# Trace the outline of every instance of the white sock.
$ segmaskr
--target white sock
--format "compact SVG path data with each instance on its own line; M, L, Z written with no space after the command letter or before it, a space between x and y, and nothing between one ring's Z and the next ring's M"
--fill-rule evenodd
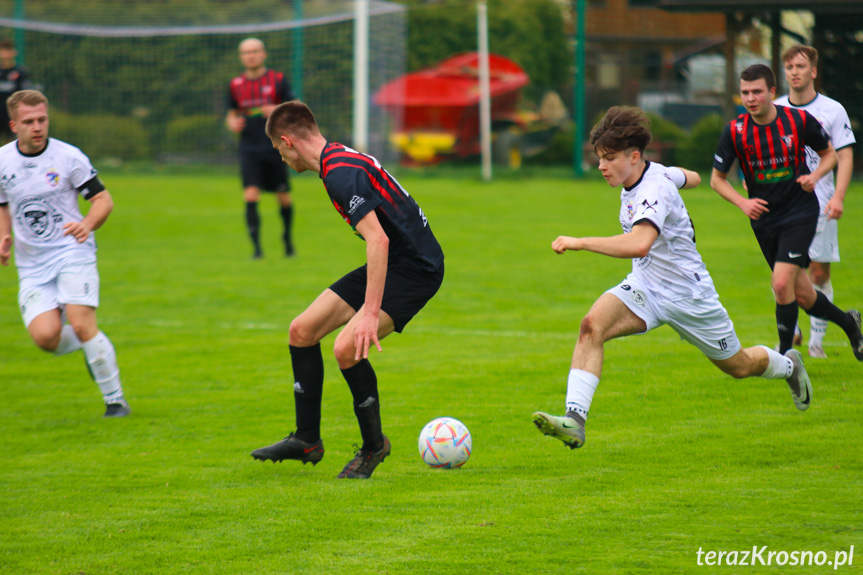
M794 366L793 362L789 358L766 346L758 346L766 351L768 356L768 365L764 372L759 376L766 379L786 379L791 376Z
M589 372L577 369L571 369L569 373L566 400L566 410L578 412L586 421L593 397L599 382L599 378Z
M810 316L810 346L814 346L823 347L823 341L827 330L828 322L827 320ZM832 282L829 280L822 284L813 284L816 290L824 294L830 302L833 302L834 296Z
M119 375L119 369L117 363L116 355L113 345L104 333L100 331L95 337L82 345L87 361L95 381L104 397L106 403L114 403L123 398L123 393Z
M57 356L61 356L78 350L82 348L82 343L78 338L74 330L71 325L66 324L62 327L61 332L60 341L57 348L54 350L53 354Z

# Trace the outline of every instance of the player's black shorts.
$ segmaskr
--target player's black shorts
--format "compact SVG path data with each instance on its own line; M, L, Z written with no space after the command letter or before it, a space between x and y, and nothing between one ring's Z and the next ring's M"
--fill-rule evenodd
M273 150L258 151L240 150L240 157L242 184L244 188L253 186L268 192L281 192L290 190L287 167L277 150Z
M776 262L790 263L806 269L810 264L809 249L815 234L817 226L817 218L811 218L794 222L766 230L753 230L762 252L772 270Z
M444 265L434 272L424 271L402 263L390 261L388 265L386 280L381 307L394 321L395 331L400 333L408 323L438 291L444 276ZM367 278L367 264L349 273L331 285L331 289L357 312L365 302Z

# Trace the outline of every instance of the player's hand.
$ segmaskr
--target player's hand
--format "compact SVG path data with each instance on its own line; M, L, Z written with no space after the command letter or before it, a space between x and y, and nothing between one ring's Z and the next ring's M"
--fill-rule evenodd
M560 236L552 242L552 249L558 254L562 254L566 251L579 251L578 242L578 238L564 236Z
M837 220L841 218L844 212L844 202L835 196L828 202L828 203L824 210L824 212L829 219Z
M241 132L244 128L246 122L244 117L239 115L229 115L227 119L227 125L229 129L233 132L237 133Z
M0 265L8 266L10 260L11 254L12 237L9 235L4 235L0 240Z
M64 231L64 236L71 235L76 239L78 243L82 243L86 241L92 231L91 227L83 221L79 222L69 222L63 226Z
M769 209L767 208L768 202L762 198L751 198L744 201L740 208L751 220L758 220L764 213L769 213Z
M364 314L356 325L354 333L355 341L355 360L366 359L372 342L380 353L382 348L378 339L379 319L377 314Z
M808 193L813 191L818 180L813 178L811 174L806 174L799 177L796 181L800 184L804 191Z

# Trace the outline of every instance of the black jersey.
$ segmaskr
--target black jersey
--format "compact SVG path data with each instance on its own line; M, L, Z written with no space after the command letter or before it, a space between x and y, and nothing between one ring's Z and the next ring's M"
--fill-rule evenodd
M3 99L0 103L0 121L4 130L11 133L8 126L9 120L8 112L5 103L9 96L18 91L31 88L29 72L24 68L15 66L7 69L0 69L0 99Z
M389 260L398 258L428 272L437 270L443 262L444 256L441 248L430 228L427 218L416 202L380 164L377 159L337 143L328 142L321 155L321 167L320 176L335 208L356 233L356 224L369 213L374 210L389 240Z
M714 159L714 168L726 174L730 169L736 157L739 161L747 185L749 198L762 198L768 202L769 213L764 214L757 220L751 220L752 228L767 228L818 216L819 206L815 193L806 193L796 179L810 172L806 159L806 146L818 151L828 148L829 138L817 120L807 111L776 105L777 118L768 125L758 125L748 113L742 114L725 126Z
M228 99L228 105L230 109L237 110L246 118L246 124L241 134L240 149L248 151L256 151L273 150L272 143L266 135L265 128L267 119L263 115L261 107L265 105L275 105L295 99L292 90L283 73L268 70L264 75L257 79L251 80L242 75L234 78L230 84Z

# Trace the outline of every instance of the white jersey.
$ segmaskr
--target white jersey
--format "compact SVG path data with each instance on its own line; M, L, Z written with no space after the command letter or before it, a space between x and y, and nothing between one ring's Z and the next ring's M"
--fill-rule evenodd
M642 177L633 187L623 189L621 195L620 223L625 233L630 233L634 225L645 221L654 226L659 233L647 256L633 259L633 274L649 289L669 301L706 299L717 296L714 284L700 255L696 248L693 224L678 190L685 184L685 177L679 169L666 167L654 162L649 162Z
M44 150L38 154L26 155L20 152L16 140L0 148L0 204L9 203L15 242L15 259L20 275L34 275L61 259L67 262L86 263L96 262L96 243L92 232L85 242L79 244L73 236L64 234L63 226L69 222L78 222L84 219L78 207L78 193L88 200L95 194L83 186L98 175L87 156L76 147L50 137Z
M822 94L816 94L816 98L804 105L796 105L791 103L788 96L782 96L773 103L807 111L817 119L829 137L833 146L837 150L855 144L856 142L849 117L843 106L838 102ZM815 190L822 210L833 196L835 192L834 174L832 170L817 182ZM820 161L820 156L813 150L807 146L805 149L808 166L811 172L818 168Z

